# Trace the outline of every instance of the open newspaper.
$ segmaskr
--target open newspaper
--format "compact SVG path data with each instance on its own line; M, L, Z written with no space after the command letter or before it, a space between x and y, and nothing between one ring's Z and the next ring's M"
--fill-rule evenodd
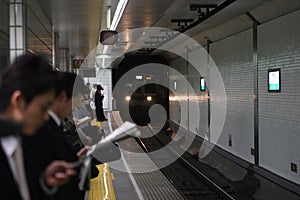
M92 146L85 156L79 159L74 165L74 167L81 167L80 170L80 176L79 189L81 190L85 190L89 189L90 171L90 163L91 165L92 156L91 156L94 152L111 143L111 142L115 142L130 136L135 137L139 137L141 133L140 132L137 128L135 123L125 122L118 128L106 137L98 142L98 143Z
M86 122L87 122L91 121L91 117L85 116L87 117L84 117L80 119L76 122L76 126L78 126Z

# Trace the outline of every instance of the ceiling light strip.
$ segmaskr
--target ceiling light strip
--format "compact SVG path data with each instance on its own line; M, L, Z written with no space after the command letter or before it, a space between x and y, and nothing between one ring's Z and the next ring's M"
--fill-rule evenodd
M110 29L111 30L116 30L117 27L124 11L126 6L128 2L128 0L120 0L117 6L116 12L115 12L112 23Z

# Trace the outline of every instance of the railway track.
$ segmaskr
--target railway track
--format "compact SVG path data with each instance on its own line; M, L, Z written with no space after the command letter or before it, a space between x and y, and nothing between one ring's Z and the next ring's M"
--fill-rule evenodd
M205 200L224 199L236 199L231 195L235 193L235 189L229 184L223 180L218 181L219 185L218 185L204 174L208 173L212 173L211 170L203 168L201 171L192 165L190 163L188 160L190 157L184 155L166 167L162 168L161 170L168 179L173 183L176 188L180 191L184 198L191 200L197 200L201 199ZM163 140L164 134L160 133L155 136L147 138L140 138L136 140L141 146L145 152L150 152L155 151L165 146ZM154 163L166 158L166 156L178 156L175 150L170 147L165 155L150 155L156 157L151 159L155 162ZM151 132L151 128L147 127L142 130L143 132L147 131Z

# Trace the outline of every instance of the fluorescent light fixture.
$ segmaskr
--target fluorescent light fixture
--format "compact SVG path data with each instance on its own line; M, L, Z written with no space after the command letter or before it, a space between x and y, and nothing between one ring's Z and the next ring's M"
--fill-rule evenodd
M110 5L107 9L107 29L110 29L111 25L111 9Z
M110 25L110 30L116 30L116 29L121 18L126 6L128 2L128 0L120 0L117 6L112 22L111 27Z
M111 58L115 58L109 55L98 55L95 57L105 59Z
M103 55L106 55L107 54L108 46L106 45L104 45L103 50ZM106 58L102 59L102 68L105 68L105 59ZM97 55L97 57L98 57L98 56Z

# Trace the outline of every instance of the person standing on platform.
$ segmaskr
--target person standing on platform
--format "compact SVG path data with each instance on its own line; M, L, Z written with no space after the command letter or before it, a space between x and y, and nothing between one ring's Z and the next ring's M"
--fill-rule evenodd
M37 132L36 136L24 138L24 152L26 160L26 165L30 170L39 172L43 170L45 166L52 161L58 159L65 160L69 162L74 162L78 160L78 156L74 150L73 147L66 138L66 134L63 130L62 124L62 120L72 113L72 101L75 99L82 99L85 88L84 82L82 78L73 73L65 72L60 72L58 76L58 81L57 96L49 110L50 120ZM80 191L78 187L79 180L79 176L75 176L70 179L69 183L59 188L55 195L55 199L60 200L70 199L75 200L83 200L85 195L85 191ZM43 194L37 194L35 199L43 199Z
M30 200L35 192L41 191L48 197L56 192L58 186L64 185L75 172L72 168L73 164L62 161L56 161L49 163L39 175L37 184L33 184L33 176L29 171L25 170L22 146L21 133L30 136L35 134L35 133L49 117L47 112L54 99L55 94L56 74L48 63L37 56L31 55L24 55L17 58L12 65L7 68L0 82L0 174L0 196L1 200Z
M95 97L94 100L95 98L96 113L97 121L107 121L107 120L104 114L103 106L103 102L104 96L102 92L104 90L102 86L101 85L97 85L97 89L95 93Z

